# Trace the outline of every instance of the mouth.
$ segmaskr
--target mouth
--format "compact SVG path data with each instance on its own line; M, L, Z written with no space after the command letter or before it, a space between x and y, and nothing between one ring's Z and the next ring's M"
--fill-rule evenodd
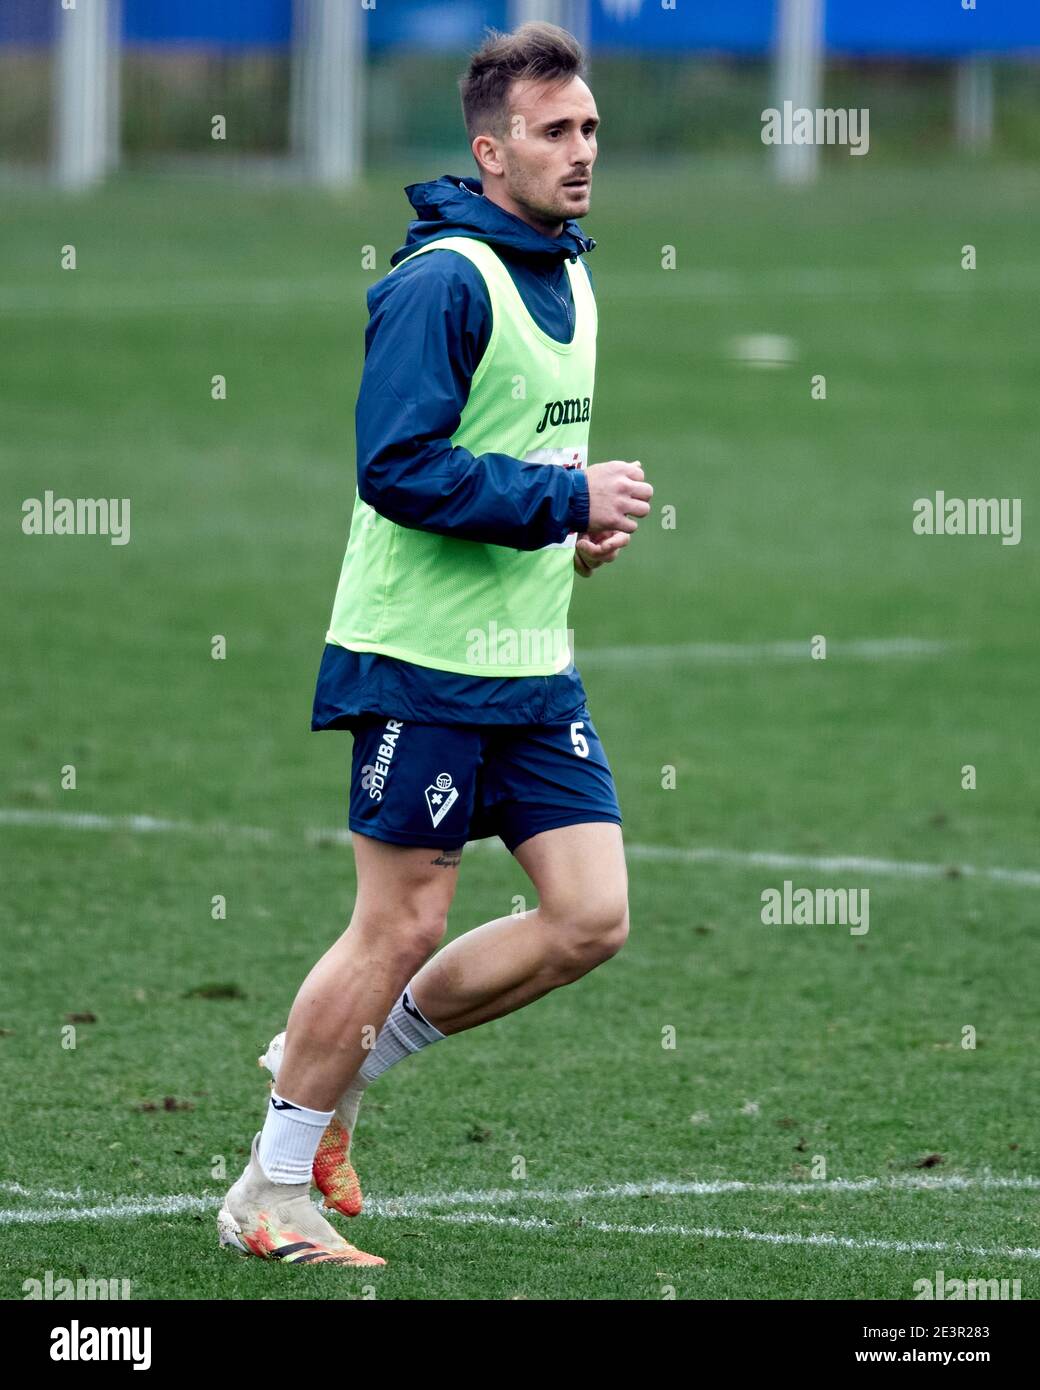
M589 178L576 178L564 182L563 187L577 191L588 191L591 181Z

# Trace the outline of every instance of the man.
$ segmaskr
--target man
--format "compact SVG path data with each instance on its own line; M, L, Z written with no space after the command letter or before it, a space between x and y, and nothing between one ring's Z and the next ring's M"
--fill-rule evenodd
M573 219L588 212L598 117L575 39L555 25L532 23L485 41L460 83L465 122L481 180L447 177L406 189L417 216L389 274L370 289L366 360L357 407L358 485L351 530L317 687L312 728L350 728L354 735L350 823L357 871L357 898L349 927L312 970L296 997L286 1028L262 1059L275 1076L268 1114L244 1174L228 1194L219 1218L221 1243L291 1263L384 1264L348 1243L308 1200L312 1174L329 1208L355 1216L362 1202L348 1150L363 1089L389 1066L434 1042L511 1012L588 972L618 951L628 932L627 879L614 783L568 648L566 620L573 579L615 559L650 508L651 489L639 464L615 461L586 466L595 359L596 308L583 256L594 247ZM479 926L439 951L465 841L499 835L534 883L538 907Z

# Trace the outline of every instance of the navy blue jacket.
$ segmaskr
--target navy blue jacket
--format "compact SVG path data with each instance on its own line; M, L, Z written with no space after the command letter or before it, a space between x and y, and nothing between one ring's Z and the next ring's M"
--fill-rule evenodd
M360 498L399 525L530 551L587 527L588 487L584 473L547 464L524 464L505 454L476 455L451 443L492 328L490 301L480 272L466 257L421 256L369 288L365 362L356 409L357 481ZM347 727L355 715L373 713L425 722L520 724L565 719L583 706L586 694L575 667L550 677L481 677L438 671L374 653L356 653L328 644L325 649L315 697L311 728ZM404 190L416 213L404 245L390 258L393 266L424 244L450 235L474 235L493 247L506 266L532 317L547 334L566 343L574 333L574 307L564 262L592 250L595 244L570 220L558 238L549 238L483 197L478 179L445 176Z

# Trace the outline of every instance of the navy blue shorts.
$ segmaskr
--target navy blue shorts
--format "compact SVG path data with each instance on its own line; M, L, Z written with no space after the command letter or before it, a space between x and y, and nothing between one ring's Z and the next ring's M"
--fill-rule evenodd
M395 844L456 849L469 841L498 835L511 852L526 839L545 830L587 822L622 823L613 777L600 740L584 706L573 721L517 726L424 724L369 714L350 721L354 735L349 824L350 830Z

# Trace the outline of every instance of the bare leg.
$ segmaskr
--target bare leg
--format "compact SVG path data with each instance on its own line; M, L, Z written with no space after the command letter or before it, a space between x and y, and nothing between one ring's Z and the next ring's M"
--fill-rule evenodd
M539 906L523 915L499 918L458 937L426 963L413 980L411 991L423 1015L445 1035L460 1032L514 1011L559 986L579 978L621 948L628 931L627 877L620 826L610 823L586 823L543 832L520 844L514 852L539 894Z
M395 846L356 833L352 839L357 869L357 898L349 927L315 965L300 988L289 1016L284 1057L277 1082L278 1094L310 1109L331 1111L366 1057L365 1043L375 1039L399 993L440 943L456 885L461 852Z

